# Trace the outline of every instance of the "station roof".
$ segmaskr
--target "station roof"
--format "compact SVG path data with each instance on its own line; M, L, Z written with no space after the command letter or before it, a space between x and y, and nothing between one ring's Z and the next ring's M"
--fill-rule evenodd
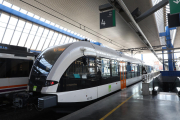
M100 29L99 16L99 6L109 2L106 0L5 0L8 2L19 7L37 15L43 18L61 26L84 36L93 40L101 43L109 47L117 50L122 49L132 48L145 47L145 46L135 32L129 25L120 15L116 15L116 27L109 28L105 29ZM155 14L148 17L140 22L138 24L149 41L152 46L162 45L163 43L159 37L159 32L158 25ZM142 13L154 6L153 5L153 0L136 0L133 3L132 0L123 0L131 13L135 8L139 7ZM178 34L175 38L175 47L179 47L178 40L180 37ZM178 28L177 32L180 30Z

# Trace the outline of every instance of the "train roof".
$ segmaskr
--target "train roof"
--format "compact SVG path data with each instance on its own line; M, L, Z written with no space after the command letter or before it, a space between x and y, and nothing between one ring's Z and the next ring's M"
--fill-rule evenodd
M70 51L75 49L76 48L81 48L79 49L84 50L85 55L88 55L88 52L93 52L94 54L94 56L108 58L114 59L116 60L128 62L135 63L143 64L144 62L136 58L131 57L116 51L108 48L99 46L90 42L84 41L79 41L81 42L77 42L66 44L65 45L66 46L70 46L65 50L68 50L70 53ZM54 48L60 46L58 47L65 46L63 45L56 45L58 46L54 46L47 49L49 49Z

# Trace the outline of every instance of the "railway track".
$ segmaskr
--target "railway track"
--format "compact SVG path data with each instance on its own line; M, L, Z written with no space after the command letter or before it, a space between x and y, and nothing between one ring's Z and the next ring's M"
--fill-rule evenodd
M0 120L41 120L39 119L48 120L55 120L60 118L68 114L56 113L50 109L46 109L42 111L38 111L34 108L30 109L25 107L26 108L14 108L12 105L0 104Z

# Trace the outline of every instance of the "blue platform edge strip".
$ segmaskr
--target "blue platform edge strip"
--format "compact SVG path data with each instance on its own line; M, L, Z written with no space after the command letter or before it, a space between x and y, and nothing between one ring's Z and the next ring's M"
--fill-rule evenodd
M164 76L180 76L180 71L160 71L161 75Z
M78 36L66 31L59 28L58 28L46 23L34 18L24 14L15 10L5 6L1 4L0 5L0 10L2 10L3 11L11 14L26 20L37 24L45 27L50 29L61 33L66 35L80 40L84 40L84 38Z

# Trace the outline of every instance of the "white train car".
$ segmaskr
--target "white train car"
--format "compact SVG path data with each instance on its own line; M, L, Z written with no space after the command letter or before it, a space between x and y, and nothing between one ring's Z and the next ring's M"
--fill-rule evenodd
M6 97L13 93L27 90L28 79L31 68L33 64L34 59L34 55L32 53L28 53L27 50L27 48L14 46L4 44L0 44L0 97Z
M33 65L29 79L28 90L34 94L38 94L45 97L38 98L38 102L39 108L45 108L50 107L56 105L70 104L77 103L84 103L95 100L101 97L121 89L123 89L130 85L142 80L142 73L143 61L121 54L116 51L87 42L81 41L83 42L78 42L67 44L61 46L57 46L51 47L45 50L38 56ZM153 71L150 66L146 66L147 71L150 75L152 71Z

